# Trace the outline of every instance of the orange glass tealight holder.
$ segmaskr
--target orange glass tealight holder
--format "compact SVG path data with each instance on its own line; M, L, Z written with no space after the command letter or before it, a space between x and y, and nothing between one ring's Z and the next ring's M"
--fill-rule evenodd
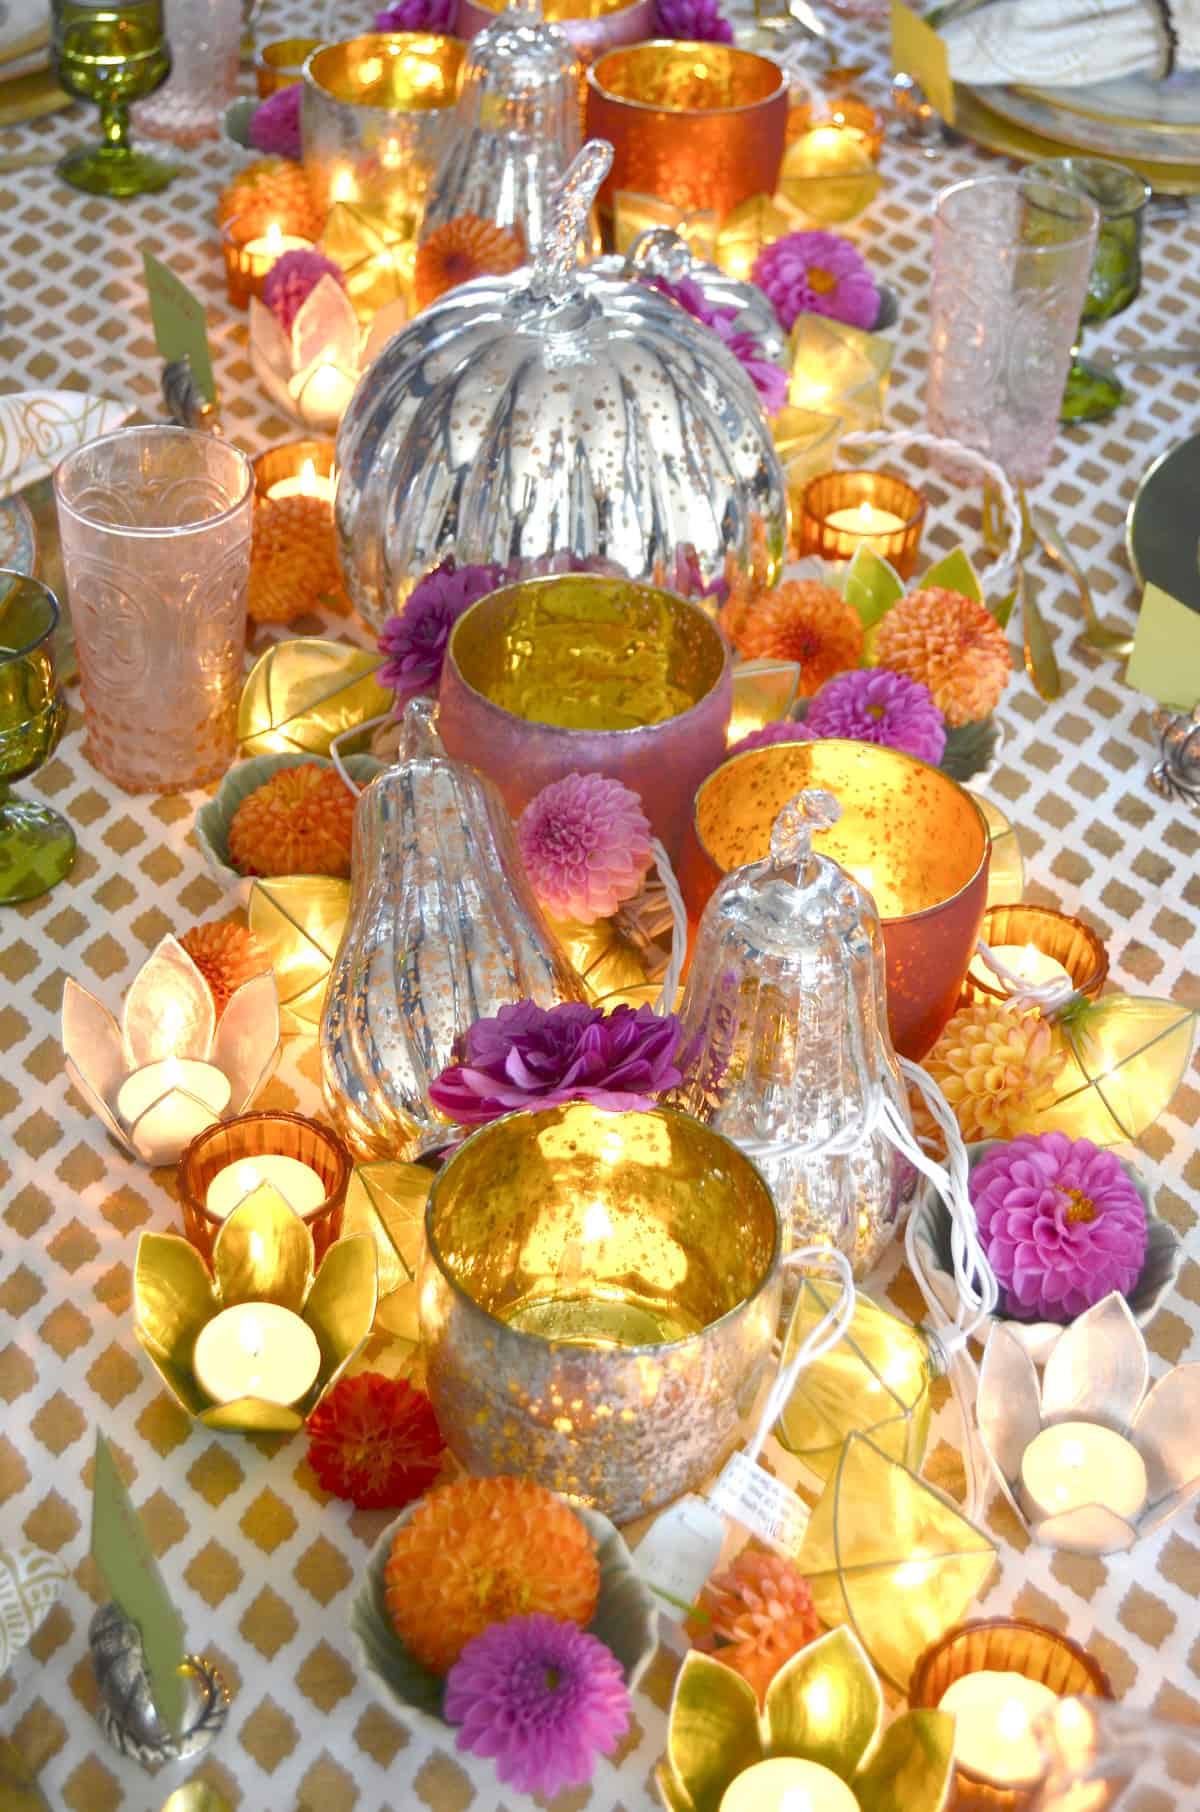
M311 240L289 229L287 221L272 221L264 226L260 218L250 215L238 215L224 224L221 233L228 299L236 307L247 308L252 296L260 299L265 280L273 266L286 251L313 249Z
M304 1221L312 1235L316 1263L341 1233L346 1194L353 1166L349 1152L335 1133L309 1118L284 1111L250 1113L216 1125L196 1137L183 1153L177 1168L184 1233L208 1262L214 1241L226 1219L240 1201L263 1184L272 1184Z
M276 92L301 80L306 59L322 43L321 39L293 37L273 41L260 47L256 55L254 64L256 88L259 98L265 99Z
M814 131L844 135L847 141L862 148L873 163L878 161L884 137L883 115L864 101L849 95L840 95L824 99L804 100L792 106L789 112L786 141L790 144Z
M336 455L334 441L321 439L299 439L273 447L258 455L252 462L257 500L272 499L277 500L296 495L313 497L327 503L332 513L336 481Z
M910 578L915 570L927 505L921 492L893 474L865 471L835 470L813 479L802 492L797 538L800 555L815 555L829 561L847 562L863 547L888 560L902 578Z
M1065 1636L1023 1619L990 1619L962 1623L931 1646L918 1661L909 1686L910 1709L943 1709L956 1715L955 1770L947 1812L1028 1812L1037 1802L1046 1767L1034 1729L1038 1718L1054 1710L1058 1700L1083 1697L1114 1698L1108 1678L1094 1658Z
M1082 921L1052 909L1035 905L1011 904L991 907L984 916L980 937L1008 968L1032 986L1069 980L1076 992L1090 999L1099 995L1108 976L1108 955L1098 933ZM982 957L975 957L968 972L963 993L963 1003L1008 999L1010 991L986 966Z

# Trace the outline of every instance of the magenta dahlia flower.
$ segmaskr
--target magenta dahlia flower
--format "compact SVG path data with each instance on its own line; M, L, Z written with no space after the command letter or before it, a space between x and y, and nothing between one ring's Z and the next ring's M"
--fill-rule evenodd
M381 32L418 32L447 33L453 31L457 13L457 0L401 0L401 3L381 11L375 16L375 30Z
M739 310L731 306L720 306L710 303L699 284L694 279L685 277L673 282L657 275L640 280L671 299L715 333L746 371L754 384L765 412L772 415L782 409L787 400L789 378L782 368L766 357L759 343L750 332L736 330L735 325Z
M451 630L468 606L506 581L505 569L495 565L466 565L458 568L452 556L419 580L399 614L387 620L379 636L379 646L386 659L375 675L380 685L395 690L398 707L418 693L436 691Z
M262 101L254 110L250 119L248 136L252 147L264 154L299 160L302 154L301 124L300 117L302 83L295 82L277 91Z
M573 1623L536 1612L493 1625L467 1643L447 1675L443 1707L446 1720L461 1727L457 1741L459 1749L495 1760L498 1777L522 1793L553 1797L566 1788L582 1786L592 1779L597 1755L611 1755L630 1726L631 1706L620 1665L604 1643Z
M814 734L807 722L784 718L771 722L749 733L727 749L724 759L750 751L780 743L804 741L812 738Z
M1058 1131L1019 1137L988 1152L971 1171L970 1190L983 1247L1000 1283L1002 1312L1015 1319L1068 1323L1113 1291L1125 1294L1135 1285L1143 1267L1148 1237L1145 1206L1123 1163L1113 1152Z
M658 0L655 36L695 42L714 42L728 44L733 42L732 27L722 14L716 0Z
M652 1107L657 1096L681 1083L674 1060L681 1030L675 1015L658 1016L648 1007L619 1006L606 1014L602 1008L569 1001L546 1010L527 1000L501 1008L496 1016L476 1021L456 1043L455 1060L429 1087L429 1097L439 1111L460 1125L480 1125L513 1111L546 1109L579 1099L615 1111L637 1111Z
M723 604L728 597L729 585L723 573L706 582L695 546L690 543L677 544L672 565L664 572L656 571L655 582L687 599L713 598L717 604Z
M522 812L516 830L526 870L541 905L556 918L571 918L588 925L615 912L618 906L637 892L652 860L651 827L636 793L606 775L572 773L544 787Z
M296 317L304 303L323 277L329 276L344 289L345 279L341 267L316 250L296 249L282 253L265 277L262 290L262 300L276 317L285 332L289 332Z
M844 236L820 230L805 230L787 234L763 249L755 260L751 276L773 305L785 331L790 331L799 315L810 311L868 331L879 317L880 293L855 245Z
M874 743L905 752L934 766L940 762L946 745L945 721L927 686L906 676L882 668L849 670L826 681L810 701L804 722L816 737L837 737Z

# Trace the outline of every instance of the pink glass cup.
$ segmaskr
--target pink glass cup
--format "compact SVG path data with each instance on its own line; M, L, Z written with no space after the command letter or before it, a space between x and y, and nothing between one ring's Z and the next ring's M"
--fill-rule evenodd
M495 781L514 817L546 785L572 772L609 774L639 794L654 832L673 853L679 845L696 787L722 758L733 699L729 650L712 621L695 603L645 584L591 573L541 577L509 585L475 602L452 631L440 682L438 728L448 754L474 765Z
M220 437L171 427L128 428L91 442L63 460L54 474L58 526L81 677L88 756L103 774L128 791L172 792L209 783L224 773L236 750L236 718L244 658L254 479L248 458Z

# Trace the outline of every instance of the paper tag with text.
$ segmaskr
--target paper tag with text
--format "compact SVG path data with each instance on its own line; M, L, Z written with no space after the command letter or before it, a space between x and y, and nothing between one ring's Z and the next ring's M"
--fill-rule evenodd
M725 1520L709 1503L691 1494L674 1503L650 1526L632 1556L639 1576L672 1615L681 1623L695 1602L718 1561L725 1536Z
M761 1540L793 1559L801 1549L811 1513L791 1488L767 1472L740 1450L732 1455L709 1494L709 1502L725 1516L736 1520Z
M955 117L954 89L949 66L949 54L945 42L934 29L902 0L891 0L892 63L894 73L905 73L915 79L940 117L952 125Z
M180 1732L185 1708L185 1677L181 1670L186 1655L183 1621L169 1596L142 1524L119 1473L109 1443L97 1431L94 1470L91 1554L110 1597L140 1630L151 1695L160 1718L174 1734Z
M187 358L199 393L210 404L216 403L216 390L208 344L206 311L204 305L179 277L143 246L142 251L146 286L156 343L160 354L166 362Z
M1146 584L1125 679L1131 687L1164 705L1187 711L1200 701L1200 612L1194 611L1154 584Z

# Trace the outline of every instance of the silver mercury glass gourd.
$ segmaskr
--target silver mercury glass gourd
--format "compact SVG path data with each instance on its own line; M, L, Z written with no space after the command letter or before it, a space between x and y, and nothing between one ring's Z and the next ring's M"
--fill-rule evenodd
M752 381L714 334L658 292L603 270L577 268L575 250L596 191L611 161L611 148L597 140L580 152L557 194L555 224L531 269L462 285L437 301L392 339L365 375L349 405L338 437L336 518L342 567L354 604L369 623L379 628L420 576L452 553L459 562L495 562L528 574L553 554L601 560L639 580L674 568L677 553L693 550L706 581L720 576L727 553L749 564L755 520L761 520L773 569L783 560L787 497L781 468Z

